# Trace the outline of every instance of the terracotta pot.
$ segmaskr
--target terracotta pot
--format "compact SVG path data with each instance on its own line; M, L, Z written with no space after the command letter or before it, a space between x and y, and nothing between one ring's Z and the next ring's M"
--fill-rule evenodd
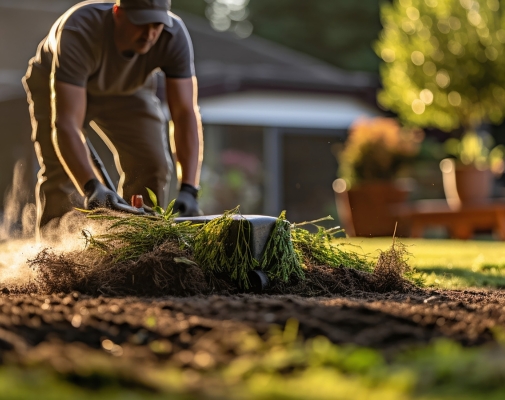
M376 182L357 185L348 190L340 191L337 184L333 186L335 191L337 211L344 228L349 236L362 236L371 237L388 236L392 237L394 232L396 223L398 219L392 214L393 205L402 203L407 200L409 192L399 188L391 182ZM399 225L397 231L397 236L405 236L408 231L407 227Z
M449 206L455 210L463 206L484 203L489 199L492 193L493 185L493 178L492 173L488 170L479 170L473 166L467 166L457 165L453 159L445 159L439 164L443 175L444 190Z

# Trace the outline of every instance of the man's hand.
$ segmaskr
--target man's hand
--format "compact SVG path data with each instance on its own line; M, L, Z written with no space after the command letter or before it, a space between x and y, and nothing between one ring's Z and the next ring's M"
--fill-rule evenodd
M174 204L173 212L179 212L179 216L183 217L187 217L200 216L204 214L200 209L198 205L197 199L198 189L190 185L182 183L179 194Z
M114 210L126 212L138 215L144 215L145 211L141 208L137 208L129 206L128 203L115 192L109 189L96 179L91 179L84 185L85 203L85 208L89 210L100 208L108 208Z

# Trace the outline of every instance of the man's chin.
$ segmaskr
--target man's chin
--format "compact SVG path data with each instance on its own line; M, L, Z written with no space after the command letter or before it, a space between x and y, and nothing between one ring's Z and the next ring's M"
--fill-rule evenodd
M140 45L136 47L135 52L138 54L142 55L147 53L152 47L152 45L150 44L146 44L144 45Z

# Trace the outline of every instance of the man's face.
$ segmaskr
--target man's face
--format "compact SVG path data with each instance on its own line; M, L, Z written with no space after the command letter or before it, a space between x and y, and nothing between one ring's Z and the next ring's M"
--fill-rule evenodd
M124 9L115 6L114 12L116 28L118 36L124 49L130 51L140 54L145 54L152 48L159 38L163 30L164 25L161 23L155 23L144 25L136 25L130 22Z

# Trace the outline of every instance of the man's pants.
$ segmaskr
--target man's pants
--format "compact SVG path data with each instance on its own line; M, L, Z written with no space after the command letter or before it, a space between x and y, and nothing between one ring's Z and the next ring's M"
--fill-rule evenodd
M120 179L117 192L128 201L135 194L142 194L146 203L151 204L145 187L153 190L158 199L158 204L164 206L168 200L168 193L173 166L168 149L166 130L166 122L155 94L156 90L156 80L152 76L141 89L129 96L88 96L87 104L86 119L113 153L116 166L120 175ZM28 99L33 132L32 136L40 168L35 194L37 205L37 232L51 220L62 216L75 207L70 198L76 194L76 189L64 169L55 151L51 138L51 114L49 73L36 67L30 67L24 79L24 84Z

